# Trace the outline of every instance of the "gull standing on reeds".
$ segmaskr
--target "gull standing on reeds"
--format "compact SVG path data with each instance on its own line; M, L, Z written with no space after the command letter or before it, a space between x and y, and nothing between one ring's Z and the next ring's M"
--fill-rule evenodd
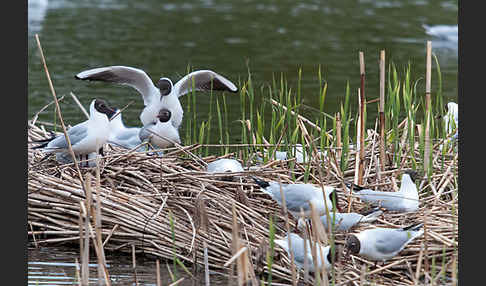
M327 229L329 219L333 227L333 231L349 231L353 227L358 224L363 223L369 223L377 220L379 216L383 214L382 210L378 208L374 208L368 212L362 214L356 213L338 213L330 212L329 217L326 215L320 216L320 219L325 229ZM305 221L310 221L307 219L305 220L299 217L298 224L298 229L301 230L305 227Z
M75 75L75 79L95 81L101 81L127 85L135 89L142 95L145 106L140 115L140 119L144 127L157 122L160 109L168 109L172 114L172 124L177 129L182 122L183 110L178 97L193 91L224 91L237 92L238 88L230 81L224 77L210 70L200 70L189 73L181 79L174 85L170 79L165 77L160 78L155 86L151 79L143 70L131 67L123 66L108 66L86 70Z
M369 203L375 206L382 207L389 211L408 212L414 212L418 210L419 204L419 197L415 180L419 178L418 173L412 170L406 170L403 174L399 191L394 192L377 191L345 182L346 186L349 187L353 186L353 195L361 199L361 201Z
M351 254L361 256L373 261L381 261L383 262L392 258L405 248L406 245L416 238L422 235L424 231L422 228L424 223L418 223L400 229L380 228L368 229L356 234L350 234L347 238L345 247L349 250Z
M305 217L311 217L311 210L310 203L313 204L318 215L321 216L326 213L326 202L328 211L332 213L333 207L333 201L335 201L336 209L340 210L338 200L338 194L334 187L328 186L324 186L324 190L326 197L326 201L325 203L321 187L318 187L311 184L305 184L301 183L293 184L279 184L278 182L272 181L268 182L252 177L256 183L261 187L263 192L269 195L280 205L282 205L282 198L280 190L281 188L285 198L286 206L289 212L296 218L300 217L301 207L304 212Z
M67 132L74 154L81 157L84 154L87 158L89 153L98 152L102 154L102 147L108 140L110 132L110 124L109 119L114 115L115 111L102 99L93 99L90 105L90 110L89 119L74 126L68 129ZM35 149L43 148L43 152L48 154L57 153L69 153L67 141L64 134L42 140L34 141L36 143L44 143L32 148Z
M111 118L110 123L110 135L108 140L108 144L109 143L128 149L132 149L140 145L142 141L139 136L141 128L139 127L126 127L124 123L123 124L122 114L119 109L115 109L115 115ZM142 147L139 149L141 150L144 148Z
M305 241L307 245L307 253L305 250L304 239L298 235L294 233L290 233L291 248L294 258L294 262L296 266L300 269L304 269L304 262L306 255L308 263L310 272L315 272L314 262L313 260L311 244L309 240ZM325 268L329 270L334 262L338 260L338 247L335 248L335 254L333 260L332 254L330 246L323 246L316 242L314 242L316 249L317 265L320 270L322 266L323 259L321 259L321 250L324 258L324 262ZM284 249L290 257L290 253L288 235L287 235L282 239L278 239L273 242L278 245Z
M140 129L139 138L144 142L149 142L153 146L160 148L165 148L171 146L175 143L180 144L181 142L177 128L173 126L172 121L172 116L171 112L167 109L161 109L157 116L157 122L148 124Z

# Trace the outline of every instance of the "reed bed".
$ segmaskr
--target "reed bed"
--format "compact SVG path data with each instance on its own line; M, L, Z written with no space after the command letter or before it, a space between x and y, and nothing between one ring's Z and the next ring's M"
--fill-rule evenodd
M90 198L101 206L101 233L105 250L131 252L134 245L136 251L168 259L176 258L185 263L203 265L204 250L202 245L206 243L209 268L228 274L230 268L222 266L232 257L232 209L234 204L241 242L247 247L251 265L257 275L268 276L265 256L261 252L269 243L269 218L273 217L276 240L285 235L286 230L281 210L267 195L263 194L247 175L253 174L271 180L280 180L285 183L303 180L306 167L298 163L291 174L288 165L293 160L281 161L272 160L254 166L247 171L235 174L234 181L225 181L225 174L213 174L205 172L205 164L215 160L216 156L203 157L199 159L182 157L183 151L173 148L162 158L109 146L100 167L99 198ZM418 212L409 214L387 213L374 224L378 227L401 227L417 221L425 221L426 235L410 244L399 256L388 262L386 266L366 277L379 285L414 285L418 278L431 273L431 265L435 262L436 273L452 278L457 259L458 233L457 154L445 157L437 146L433 156L434 175L420 184L420 208ZM76 242L80 239L79 230L80 202L84 202L87 198L75 169L71 164L60 165L51 158L39 164L43 155L38 151L28 149L28 222L34 229L29 232L29 237L34 238L37 244L58 243L64 241ZM366 161L363 179L366 186L396 189L398 169L381 170L377 164L379 152L378 135L374 130L368 130L365 154ZM324 184L336 186L340 191L342 208L359 213L369 207L355 199L349 205L349 192L342 187L342 179L353 181L354 168L340 172L338 162L314 160L311 164L310 177L320 184L315 168L325 168ZM349 281L359 281L363 275L363 267L371 269L374 264L358 257L352 257L336 266L336 285L342 285ZM282 249L276 248L272 268L272 282L288 283L292 281L289 261ZM28 131L28 141L45 138L47 134L42 126L30 125ZM336 244L344 244L345 235L337 233L335 239ZM186 152L193 152L204 145L185 146ZM328 158L335 158L336 149L328 149ZM349 166L353 167L356 153L351 152ZM83 169L83 174L95 172L91 169ZM295 221L289 220L291 228L295 228ZM173 216L173 233L169 220ZM426 270L426 264L419 259L430 261ZM230 157L236 154L228 154L223 157Z
M214 98L210 93L210 102L216 102L216 116L210 115L207 121L199 122L195 115L197 103L194 94L188 94L186 109L193 114L186 119L185 145L165 149L163 158L106 144L103 157L96 168L79 168L74 164L61 165L52 158L45 159L39 150L28 149L28 235L35 244L79 243L81 252L85 257L92 238L99 263L99 281L110 284L109 274L103 266L104 251L120 251L134 256L139 253L154 255L157 259L166 259L173 262L173 273L167 264L174 285L181 282L176 265L181 266L187 275L199 271L205 271L206 285L210 285L208 269L229 277L239 285L296 285L300 281L312 285L386 285L457 284L458 258L458 214L457 145L448 142L451 135L444 132L440 69L436 58L439 88L432 99L429 83L427 87L427 98L417 92L417 82L410 78L410 65L401 76L393 64L389 65L386 85L384 55L382 50L380 57L380 97L367 101L364 92L364 54L360 53L361 87L358 91L358 111L353 115L350 84L345 87L344 101L336 114L324 113L327 84L323 79L319 67L319 109L312 110L319 115L311 120L303 115L307 107L302 102L300 88L301 70L296 93L292 91L284 77L259 91L266 96L258 97L249 72L247 81L240 82L241 144L231 144L226 99ZM401 213L385 212L373 225L377 227L399 228L418 222L424 222L425 233L407 246L397 257L378 265L357 256L343 256L338 252L339 261L334 264L330 275L311 275L295 269L284 250L274 245L274 239L280 239L296 228L296 221L259 189L250 176L287 183L308 182L318 185L332 185L338 190L341 209L360 213L371 208L352 196L343 182L356 182L371 188L398 190L401 172L409 167L418 170L425 177L418 183L420 206L416 213ZM245 167L245 171L229 175L206 172L206 165L215 160L228 157L237 158ZM65 130L64 125L37 121L37 115L28 124L28 142L51 137L46 129ZM304 235L338 246L344 245L346 233L333 233L314 225L308 234L306 229ZM368 105L379 100L379 113L374 128L364 129ZM304 162L295 162L295 148L299 143L303 148ZM291 152L290 159L274 160L276 150ZM218 144L213 144L211 125L219 127ZM360 225L351 232L356 232L373 226ZM428 59L427 75L430 79L431 63ZM87 281L86 273L80 272L81 281ZM86 258L81 258L81 263L87 265ZM134 275L136 284L136 268L134 259ZM62 124L62 113L57 109Z

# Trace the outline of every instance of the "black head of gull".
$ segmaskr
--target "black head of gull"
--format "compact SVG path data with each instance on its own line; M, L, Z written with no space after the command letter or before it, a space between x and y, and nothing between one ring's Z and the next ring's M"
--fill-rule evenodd
M111 119L116 112L116 110L110 107L105 100L101 99L95 99L94 108L95 106L96 111L97 111L104 114L109 118L107 119Z
M173 87L173 85L172 81L168 78L163 77L162 79L161 77L157 83L157 86L159 89L161 97L169 95L172 91Z
M350 253L354 255L358 254L360 250L360 246L361 247L359 239L354 234L350 234L346 240L346 244L345 246L347 250L349 250Z
M164 108L160 110L158 116L157 116L160 122L164 123L170 120L171 116L171 114L170 110Z
M408 174L410 177L413 183L416 183L416 180L421 179L421 177L418 172L412 169L408 169L404 171L404 174Z

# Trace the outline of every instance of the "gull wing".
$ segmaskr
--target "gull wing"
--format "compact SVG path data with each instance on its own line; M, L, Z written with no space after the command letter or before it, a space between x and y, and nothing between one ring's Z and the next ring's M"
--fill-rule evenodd
M127 85L137 90L142 96L144 101L144 105L146 106L155 100L159 100L158 96L159 92L148 75L143 70L131 67L123 66L110 66L106 67L96 68L83 71L74 76L75 78L80 80L101 81Z
M210 91L212 85L212 90L219 91L224 91L237 92L238 88L229 80L222 76L210 70L199 70L190 73L185 76L176 83L174 87L175 92L178 97L193 91Z

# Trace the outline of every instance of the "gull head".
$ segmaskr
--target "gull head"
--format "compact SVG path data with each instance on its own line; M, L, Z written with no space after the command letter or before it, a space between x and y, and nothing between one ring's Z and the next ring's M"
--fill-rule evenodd
M412 169L408 169L404 171L404 174L408 174L412 181L412 182L416 183L416 179L417 180L422 178L422 176L420 176L418 172Z
M173 84L171 80L169 78L163 77L159 79L159 80L157 83L157 87L159 90L160 91L161 99L165 96L167 96L171 93L173 88Z
M110 107L105 100L101 99L95 99L94 102L94 108L97 112L102 113L106 115L108 119L111 119L112 117L116 112L116 110Z
M349 253L355 255L359 253L360 249L360 242L356 235L352 234L351 234L347 237L345 246Z
M171 117L171 113L170 110L164 108L160 110L157 116L157 117L161 123L164 123L169 121Z

